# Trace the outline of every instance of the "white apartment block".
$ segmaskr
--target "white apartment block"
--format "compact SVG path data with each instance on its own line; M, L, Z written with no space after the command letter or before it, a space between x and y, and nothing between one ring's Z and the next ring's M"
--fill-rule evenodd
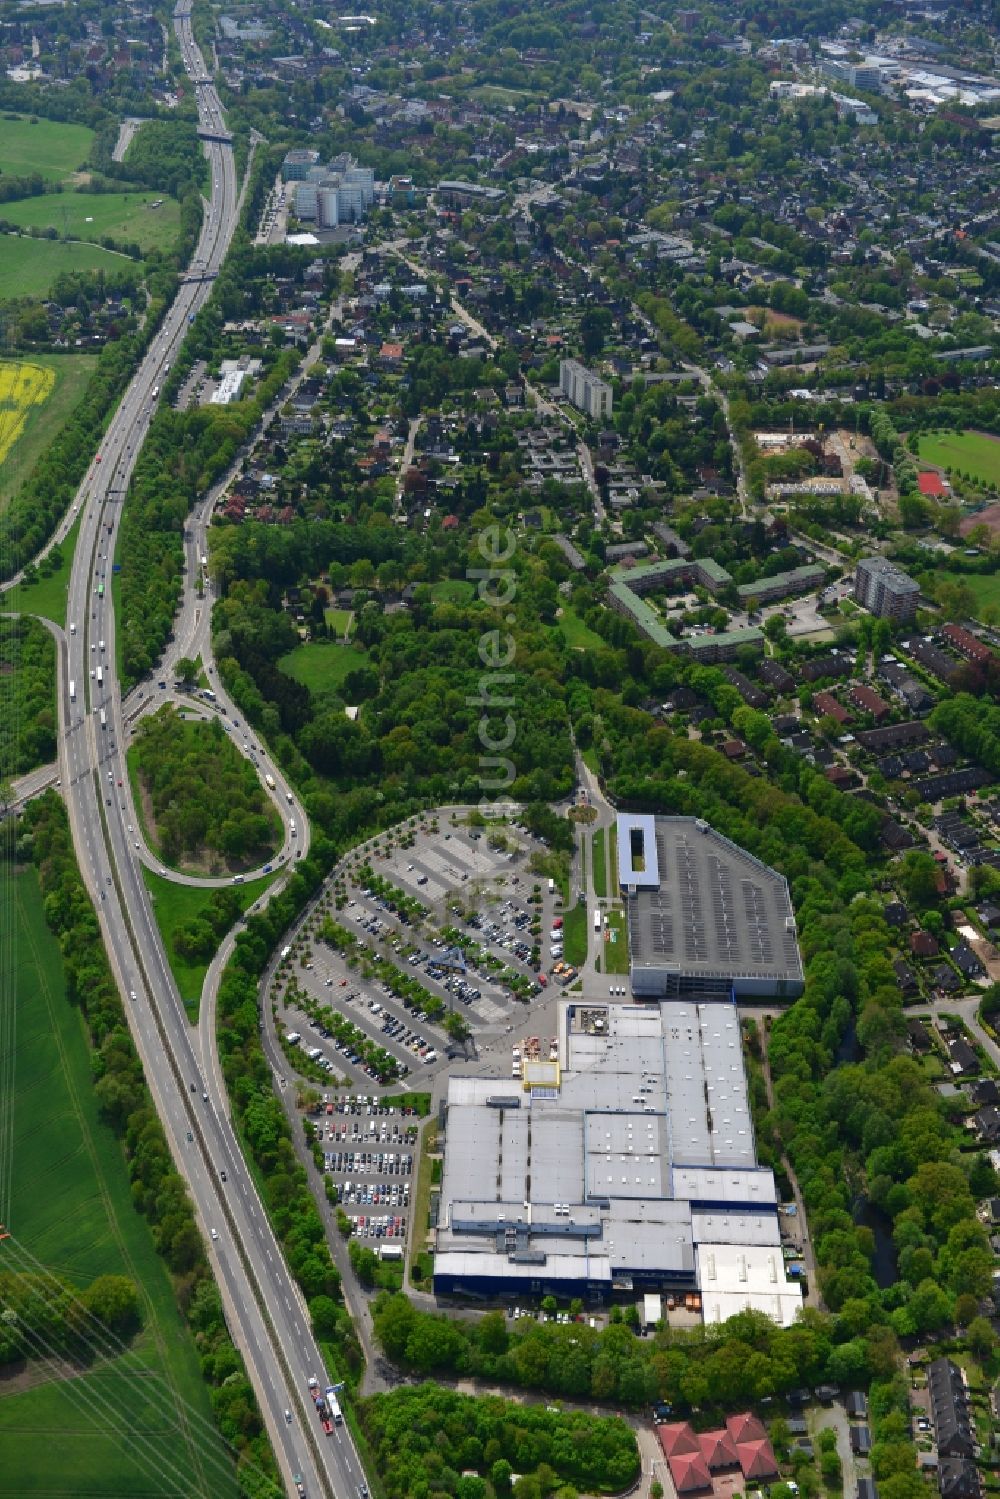
M560 361L560 390L573 405L594 420L611 416L613 393L610 384L588 370L575 359L565 359Z

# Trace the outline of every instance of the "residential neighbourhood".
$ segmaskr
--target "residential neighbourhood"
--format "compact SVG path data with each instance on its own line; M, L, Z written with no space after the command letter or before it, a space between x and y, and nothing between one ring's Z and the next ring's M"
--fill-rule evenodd
M698 1499L987 1499L1000 1435L1000 37L990 8L881 3L754 12L716 5L403 7L340 15L318 4L56 3L9 4L0 19L0 320L0 761L5 958L0 1196L0 1493L332 1494L349 1499Z

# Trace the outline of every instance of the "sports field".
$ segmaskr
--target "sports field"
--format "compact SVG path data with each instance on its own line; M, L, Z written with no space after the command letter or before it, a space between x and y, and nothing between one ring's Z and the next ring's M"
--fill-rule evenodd
M0 236L0 300L46 296L57 278L64 273L102 269L109 273L138 263L93 244L39 239L9 234Z
M0 361L0 510L29 475L36 461L61 428L83 395L97 362L97 355L68 354L64 355L32 355L29 362Z
M921 435L917 452L922 461L947 469L968 474L990 486L1000 487L1000 439L984 433L969 431L963 432L944 431Z
M78 240L98 241L106 236L119 242L138 243L142 251L169 248L176 239L180 224L180 208L176 199L161 196L151 191L99 194L76 191L65 191L0 204L0 218L23 228L54 228L61 237Z
M66 999L59 947L46 927L35 872L31 870L13 878L16 922L16 1030L11 1215L12 1240L0 1242L0 1269L28 1266L31 1255L43 1269L83 1286L102 1273L127 1275L140 1289L145 1325L130 1348L84 1369L31 1361L21 1376L0 1381L0 1496L135 1496L235 1494L233 1471L211 1422L211 1409L192 1340L180 1319L165 1266L155 1253L151 1232L133 1207L121 1146L98 1116L90 1054L79 1010Z
M38 118L33 121L27 116L4 113L0 120L0 168L6 176L27 176L35 172L52 181L61 181L86 166L94 136L92 129L81 125Z

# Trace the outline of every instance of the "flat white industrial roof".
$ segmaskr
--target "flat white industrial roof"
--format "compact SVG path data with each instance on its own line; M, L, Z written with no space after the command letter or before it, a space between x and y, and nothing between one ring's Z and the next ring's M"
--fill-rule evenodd
M698 1282L702 1297L704 1320L708 1323L723 1321L745 1309L761 1310L785 1327L794 1322L802 1304L801 1286L787 1279L780 1248L718 1243L702 1243L697 1246Z
M619 1283L634 1274L667 1286L695 1283L697 1249L702 1240L750 1253L780 1253L773 1172L756 1164L736 1010L724 1002L669 1001L645 1006L571 1000L560 1007L560 1041L567 1063L556 1088L517 1092L507 1079L452 1077L449 1083L448 1114L435 1273L453 1278L510 1279L593 1280L594 1264L606 1264Z

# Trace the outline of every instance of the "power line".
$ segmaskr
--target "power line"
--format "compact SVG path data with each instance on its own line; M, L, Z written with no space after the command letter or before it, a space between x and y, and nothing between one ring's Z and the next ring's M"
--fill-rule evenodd
M46 1267L14 1235L10 1236L0 1253L0 1265L4 1265L2 1254L10 1251L21 1259L22 1273L46 1278L61 1297L68 1297L74 1314L85 1320L93 1332L81 1334L94 1356L111 1360L132 1360L137 1357L135 1350L113 1331ZM271 1481L265 1471L254 1463L247 1463L242 1454L225 1439L213 1423L172 1388L160 1372L142 1364L139 1370L145 1378L163 1385L163 1390L183 1411L192 1426L196 1426L205 1438L211 1438L215 1456L221 1447L234 1459L253 1469L263 1480Z
M154 1383L162 1387L161 1395L183 1411L186 1421L195 1428L201 1450L216 1464L221 1464L228 1474L232 1471L230 1460L252 1470L264 1481L274 1482L255 1462L248 1460L223 1437L216 1426L173 1388L164 1375L143 1363L136 1350L115 1333L15 1237L11 1234L0 1250L0 1267L5 1254L12 1254L19 1264L21 1273L50 1282L54 1292L72 1308L79 1334L92 1358L107 1361L115 1360L129 1365L131 1372L141 1376L144 1383ZM83 1322L91 1330L83 1332Z

